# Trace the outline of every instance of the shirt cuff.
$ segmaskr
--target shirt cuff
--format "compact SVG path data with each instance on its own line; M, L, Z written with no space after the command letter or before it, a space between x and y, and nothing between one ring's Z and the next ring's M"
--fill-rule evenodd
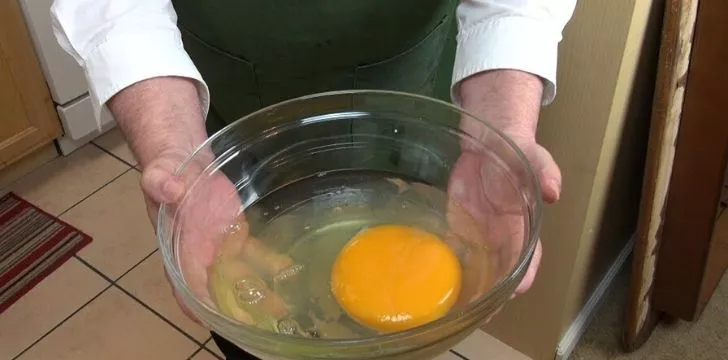
M156 77L167 76L176 76L189 78L196 81L203 119L207 119L210 103L210 97L209 90L201 75L185 50L179 32L175 29L159 29L152 31L147 31L143 33L125 32L116 36L111 35L85 57L85 69L96 120L99 125L101 112L110 98L120 91L129 86L140 81Z
M540 77L544 83L544 89L542 99L542 105L549 105L555 97L556 91L556 77L558 46L561 36L560 31L555 35L552 26L533 19L521 17L507 17L479 23L461 31L458 36L458 44L454 67L451 91L452 100L460 105L459 83L466 78L480 72L499 69L510 69L524 71Z

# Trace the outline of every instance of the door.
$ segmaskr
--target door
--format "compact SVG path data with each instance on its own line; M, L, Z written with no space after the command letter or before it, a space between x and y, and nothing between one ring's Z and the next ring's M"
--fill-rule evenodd
M60 124L52 100L37 59L17 0L1 0L0 6L0 168L7 166L31 152L51 142L61 134Z
M728 13L728 1L699 1L695 33L683 108L678 135L670 188L665 214L661 243L656 266L653 296L653 304L655 308L677 318L692 321L698 318L728 266L728 238L726 233L727 215L721 205L728 155L728 121L725 114L725 105L728 101L728 73L724 71L728 58L728 42L724 39L728 31L728 25L725 21Z
M728 215L721 201L726 180L726 166L728 162L728 123L721 108L728 100L728 92L725 87L728 76L722 69L728 60L728 44L722 39L728 28L723 19L728 12L728 1L668 0L664 21L660 65L652 119L647 169L643 189L643 198L634 257L632 281L628 302L624 344L628 350L634 350L647 340L655 325L663 315L690 321L698 318L728 266Z

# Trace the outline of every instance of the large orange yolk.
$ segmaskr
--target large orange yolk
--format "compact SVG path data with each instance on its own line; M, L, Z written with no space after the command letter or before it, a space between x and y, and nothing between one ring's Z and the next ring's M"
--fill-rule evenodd
M381 332L389 332L405 330L433 321L445 315L457 300L461 286L462 271L458 259L448 246L435 235L413 227L394 225L381 225L364 230L355 236L344 248L338 256L332 270L332 292L342 308L353 318L362 324Z

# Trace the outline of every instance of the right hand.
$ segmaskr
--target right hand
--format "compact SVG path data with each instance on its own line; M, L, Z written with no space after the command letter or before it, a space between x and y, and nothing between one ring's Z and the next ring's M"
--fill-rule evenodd
M208 176L202 173L214 157L210 156L196 156L197 161L189 163L180 176L176 176L175 172L192 151L181 148L162 151L142 169L141 186L146 202L148 214L156 232L160 204L169 204L170 216L174 216L174 211L178 211L176 222L182 224L179 238L180 242L180 257L183 277L192 292L200 299L211 304L210 295L207 285L207 270L214 258L216 250L230 224L234 223L240 208L240 202L235 187L223 173L218 171ZM193 320L200 323L187 307L182 299L172 286L176 300L185 314ZM188 190L194 183L194 191L187 194ZM195 182L201 174L204 181ZM165 275L170 279L165 268Z
M204 208L222 207L215 203L233 187L224 175L206 179L203 189L191 192L202 196L192 196L208 202L188 207L182 206L184 211L175 213L180 202L189 203L188 186L215 156L196 156L197 161L189 165L182 178L175 176L175 172L197 145L204 142L207 136L201 100L197 82L192 78L176 76L160 76L139 81L125 88L110 98L106 104L117 122L142 168L141 188L145 198L150 219L156 231L160 204L170 205L169 209L184 226L181 230L185 237L178 248L184 279L198 298L209 299L206 269L213 259L215 237L209 227L193 218L199 214L206 216ZM212 154L209 150L199 155ZM182 306L181 298L177 295L177 300Z

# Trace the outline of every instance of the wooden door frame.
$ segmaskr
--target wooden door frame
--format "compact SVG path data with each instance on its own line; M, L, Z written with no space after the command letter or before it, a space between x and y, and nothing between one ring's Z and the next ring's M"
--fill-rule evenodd
M642 196L633 258L630 289L625 314L625 327L622 340L624 348L629 351L637 349L647 340L662 314L652 306L652 294L655 268L664 217L664 211L669 191L675 148L675 144L683 106L685 81L688 76L691 49L699 0L667 0L665 4L657 75L650 128L645 172L643 181Z
M701 1L698 9L694 40L677 143L656 268L652 302L655 309L685 320L697 320L721 277L714 274L724 272L728 259L710 259L711 255L721 255L710 251L713 244L713 234L718 216L728 157L728 118L725 114L725 107L728 103L728 73L723 69L728 62L728 42L724 39L728 31L728 23L725 16L728 12L728 1Z

